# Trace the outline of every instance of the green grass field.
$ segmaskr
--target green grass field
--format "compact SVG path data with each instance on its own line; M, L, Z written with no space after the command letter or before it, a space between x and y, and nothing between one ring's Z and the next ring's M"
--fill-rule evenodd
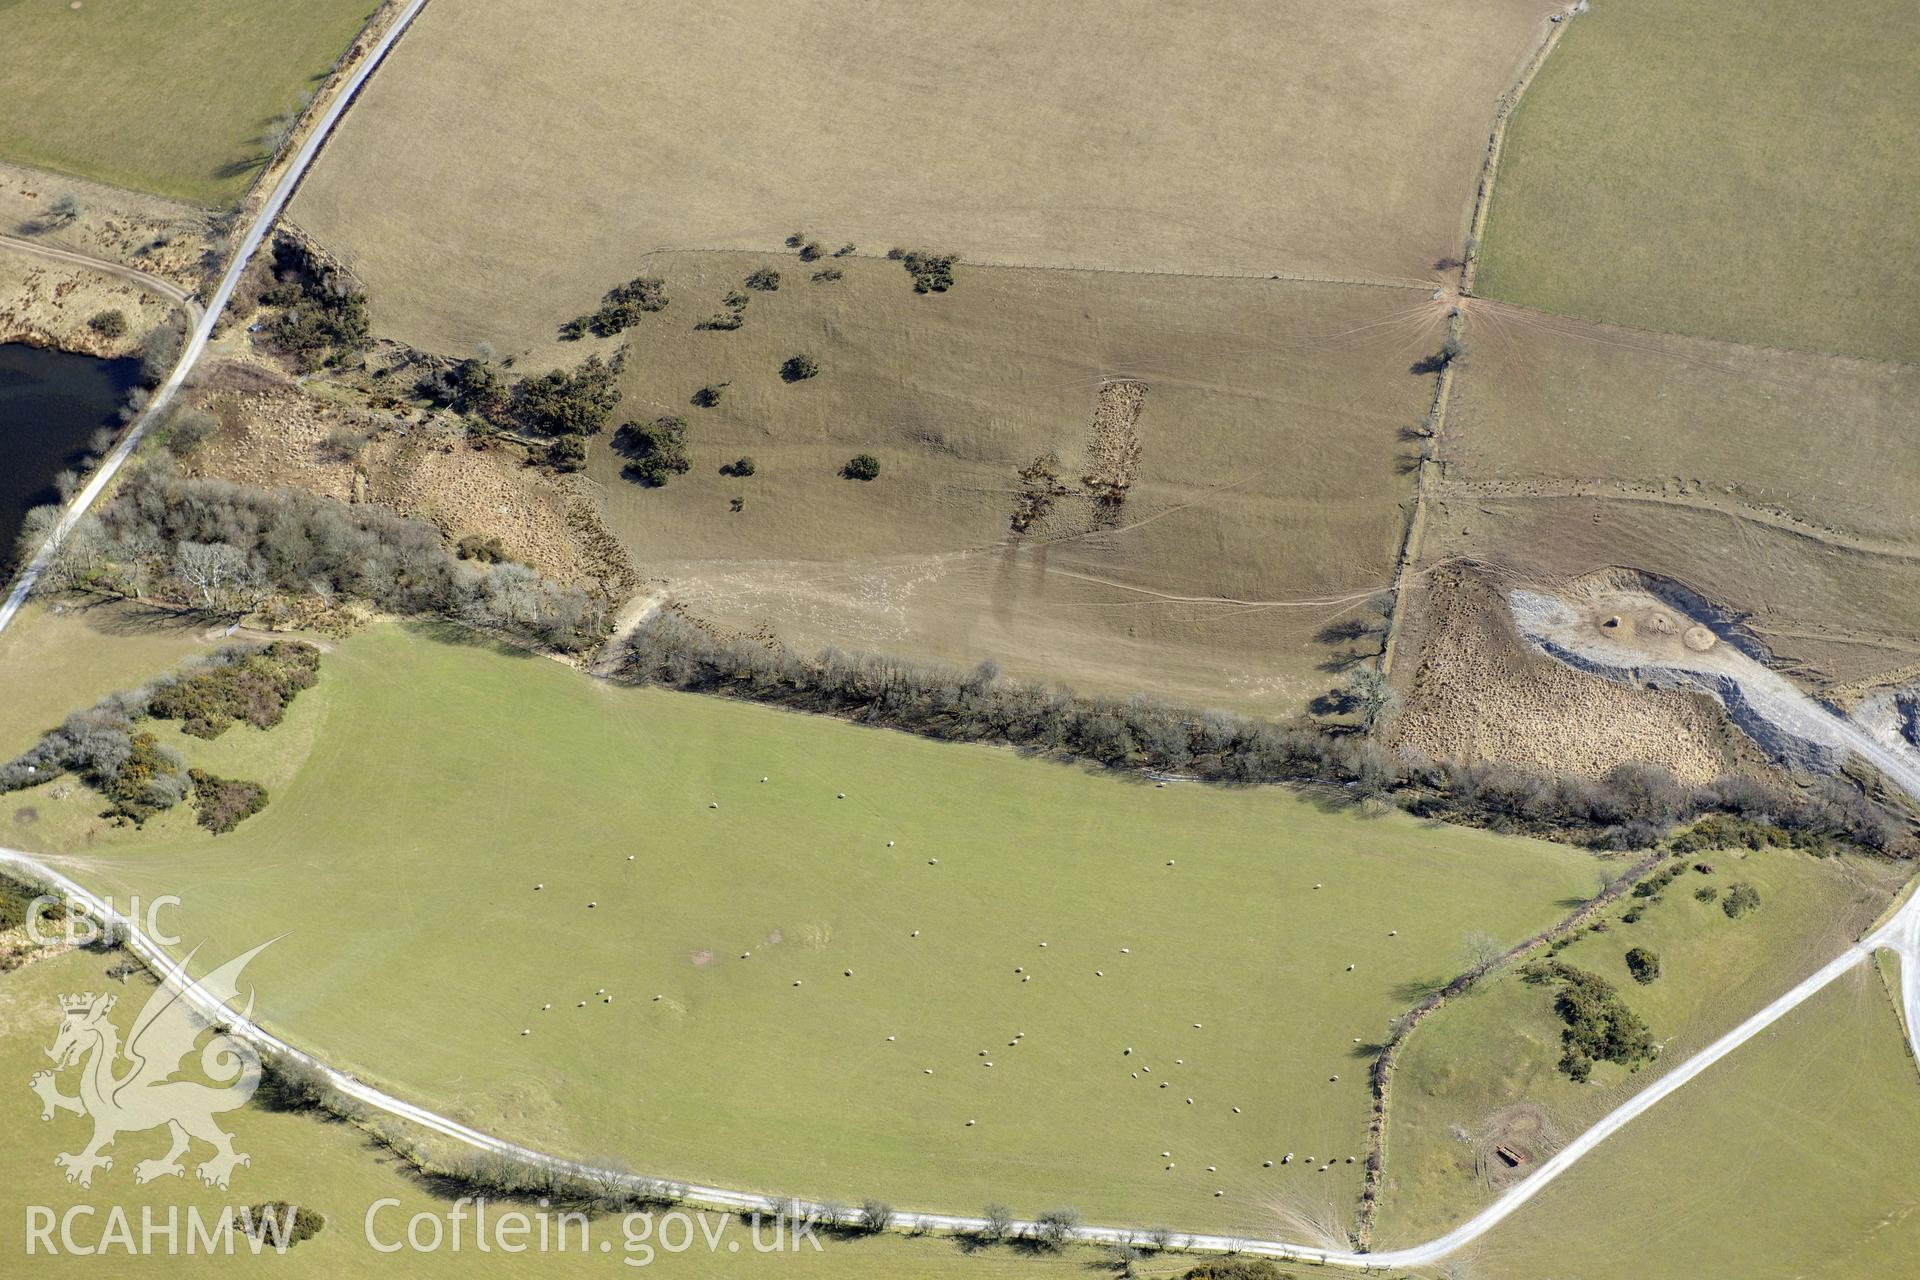
M1920 42L1920 9L1892 0L1835 6L1804 0L1711 0L1677 6L1652 0L1616 0L1575 18L1513 116L1487 227L1476 289L1484 295L1635 327L1909 361L1920 358L1920 306L1904 266L1920 255L1920 223L1908 215L1920 193L1920 117L1908 109Z
M1432 379L1409 373L1410 361L1441 342L1442 311L1423 296L1376 288L965 267L948 294L917 295L899 262L838 260L844 279L818 284L794 254L659 254L648 263L672 301L625 334L634 352L623 378L622 418L686 417L692 471L655 490L622 477L623 459L603 438L589 456L606 520L635 559L697 613L747 631L765 625L789 642L936 657L970 667L989 656L1013 673L1121 695L1144 689L1188 703L1292 715L1341 679L1325 664L1354 645L1320 638L1328 623L1368 618L1366 598L1390 586L1412 489L1400 432L1428 407ZM1111 378L1143 381L1137 478L1119 511L1104 518L1083 494L1067 495L1026 532L1012 531L1022 468L1051 451L1069 488L1089 470L1100 385ZM754 293L739 331L695 331L757 266L783 273L778 292ZM843 479L840 468L860 451L879 457L883 472L871 484ZM820 361L818 377L787 385L776 371L797 350ZM718 472L744 454L755 459L755 474L740 480ZM724 384L713 408L688 403L698 387Z
M265 160L261 139L278 115L300 106L302 93L313 91L374 9L378 0L305 0L293 6L251 0L11 0L0 0L0 97L9 107L0 117L0 157L116 185L218 206L233 203Z
M1882 1280L1913 1275L1913 1257L1920 1248L1920 1170L1911 1157L1920 1140L1920 1085L1880 977L1865 963L1610 1139L1480 1242L1471 1256L1472 1275L1487 1280L1689 1280L1704 1276Z
M216 772L265 780L273 803L229 837L205 836L181 809L137 832L97 824L84 790L60 802L21 792L46 815L21 838L83 852L70 865L100 889L181 895L181 932L221 956L285 934L256 964L263 1018L327 1058L425 1104L549 1147L691 1180L847 1198L883 1193L901 1208L1075 1203L1092 1219L1264 1233L1337 1228L1351 1219L1365 1152L1367 1048L1423 981L1455 971L1467 930L1514 938L1546 924L1595 887L1594 861L1568 848L1358 812L1291 791L1152 786L1043 762L693 696L604 687L554 663L380 625L338 646L279 728L177 745ZM1344 1162L1314 1173L1305 1157Z
M199 619L171 619L157 611L120 603L76 599L30 604L0 636L0 670L6 673L6 695L0 698L0 757L11 758L73 712L114 691L135 687L190 654L213 647L200 637L207 627Z
M1609 911L1606 931L1586 934L1559 954L1560 961L1605 976L1647 1022L1662 1056L1636 1073L1614 1063L1597 1063L1591 1085L1576 1085L1557 1069L1562 1022L1553 1011L1553 987L1530 985L1511 972L1423 1021L1403 1052L1395 1078L1387 1188L1378 1223L1382 1243L1414 1243L1461 1222L1515 1176L1489 1156L1497 1143L1515 1145L1537 1161L1649 1083L1667 1065L1683 1061L1797 980L1829 961L1873 921L1900 886L1902 869L1864 860L1819 859L1785 850L1697 854L1714 873L1684 872L1653 906L1630 897ZM1740 920L1728 919L1717 900L1703 903L1694 896L1704 886L1723 892L1735 880L1758 887L1763 905ZM1635 945L1659 955L1662 975L1649 985L1635 982L1622 957ZM1645 913L1632 925L1619 918L1635 904Z
M116 1163L86 1190L67 1185L51 1157L85 1142L89 1124L65 1113L46 1125L39 1121L39 1102L23 1087L9 1086L0 1105L9 1140L0 1144L0 1257L39 1276L189 1277L272 1274L284 1277L387 1277L551 1276L566 1280L631 1273L697 1280L778 1275L813 1280L891 1280L904 1274L936 1280L1022 1280L1085 1275L1101 1255L1088 1247L1048 1256L1006 1246L969 1250L946 1238L825 1238L822 1251L755 1252L751 1231L738 1220L710 1213L694 1228L694 1247L675 1252L662 1244L682 1244L682 1228L604 1216L592 1220L589 1246L513 1256L476 1250L469 1221L462 1250L381 1252L367 1239L366 1214L381 1199L399 1203L376 1210L373 1238L385 1246L404 1240L407 1221L415 1214L447 1215L453 1200L355 1126L254 1105L219 1117L252 1164L237 1171L227 1193L203 1186L190 1172L206 1148L194 1148L187 1177L134 1185L130 1171L137 1160L160 1156L167 1144L163 1131L127 1132L111 1148ZM45 1206L58 1216L81 1204L95 1207L95 1217L76 1219L76 1236L83 1245L97 1242L111 1207L120 1206L137 1229L145 1208L164 1224L168 1212L196 1210L211 1222L223 1208L257 1204L274 1199L316 1210L328 1219L319 1235L266 1262L247 1255L61 1256L24 1258L28 1206ZM104 974L112 959L76 950L0 976L0 1075L16 1085L49 1065L43 1053L59 1026L59 996L108 989L120 997L113 1017L124 1036L153 986L143 973L121 982ZM1174 1275L1192 1262L1170 1258L1142 1266L1144 1276ZM539 1212L533 1203L494 1201L491 1212ZM71 1072L60 1081L63 1092L74 1092ZM596 1251L602 1239L615 1246L611 1256ZM705 1230L718 1242L709 1252Z

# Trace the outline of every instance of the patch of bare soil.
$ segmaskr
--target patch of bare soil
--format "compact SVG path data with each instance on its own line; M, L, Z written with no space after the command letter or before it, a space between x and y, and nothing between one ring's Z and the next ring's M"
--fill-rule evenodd
M1528 649L1515 632L1498 591L1485 580L1459 571L1436 572L1423 595L1423 644L1402 713L1390 732L1393 740L1434 757L1499 761L1596 777L1623 763L1641 762L1662 766L1684 782L1707 783L1729 771L1739 751L1722 711L1704 695L1623 688L1603 678L1570 669Z
M1499 1188L1528 1175L1539 1162L1556 1151L1562 1142L1545 1109L1535 1104L1521 1103L1502 1108L1489 1115L1469 1140L1478 1176L1486 1187Z
M1137 476L1141 457L1141 442L1136 429L1148 388L1145 382L1123 380L1108 382L1101 386L1092 421L1088 463L1083 481L1098 503L1115 508L1122 502Z
M506 555L564 581L594 579L622 590L636 581L622 551L599 526L590 506L570 482L526 465L520 449L471 439L461 424L440 415L405 422L385 413L311 396L274 371L228 365L217 374L204 402L220 428L187 459L187 470L262 488L295 487L348 502L374 502L437 524L453 542L470 535L499 540Z
M101 357L136 355L147 335L170 315L175 308L153 293L106 274L81 267L47 263L0 247L0 343L13 342ZM118 311L126 318L127 329L117 337L108 337L88 327L89 318L103 311Z
M213 212L186 203L0 163L0 232L34 238L41 242L124 264L171 280L192 291L208 270L209 254L220 241ZM54 215L55 202L71 194L79 209L71 220Z
M1136 429L1148 388L1144 381L1118 380L1101 384L1091 420L1085 464L1077 487L1063 479L1061 459L1053 452L1042 453L1018 473L1018 494L1010 522L1015 533L1041 532L1055 536L1088 532L1112 524L1139 472L1142 446Z

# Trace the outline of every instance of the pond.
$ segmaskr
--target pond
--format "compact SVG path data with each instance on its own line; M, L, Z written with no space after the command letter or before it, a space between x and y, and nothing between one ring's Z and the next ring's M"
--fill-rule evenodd
M14 344L0 344L0 567L12 568L14 545L27 510L59 499L52 481L63 470L77 465L85 453L90 438L99 427L118 427L118 411L137 382L140 363L137 359L108 360Z

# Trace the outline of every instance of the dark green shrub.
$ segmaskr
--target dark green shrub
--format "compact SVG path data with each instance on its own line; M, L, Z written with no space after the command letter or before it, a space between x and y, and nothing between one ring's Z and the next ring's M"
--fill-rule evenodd
M690 399L692 404L697 407L706 408L716 407L720 403L725 388L730 384L722 381L722 383L704 386L697 390Z
M941 255L920 251L911 251L900 255L900 259L913 279L915 293L946 292L953 284L953 266L956 260L955 255Z
M880 461L871 454L862 453L849 460L842 469L842 475L846 478L863 481L871 481L880 474Z
M686 420L677 416L661 416L651 423L628 423L616 436L616 443L630 458L624 470L629 477L648 487L661 487L674 475L683 474L691 468L686 447Z
M743 281L748 288L764 292L778 291L782 274L772 267L763 266L750 273Z
M105 338L116 338L125 334L129 326L124 313L116 309L99 311L89 318L88 327Z
M1634 947L1626 953L1624 959L1631 975L1635 980L1643 985L1651 983L1659 977L1661 972L1658 954L1645 947Z
M783 380L789 383L794 383L815 377L819 372L819 366L816 360L808 354L800 353L792 356L782 363L779 372Z
M196 768L188 771L194 787L198 823L217 835L230 832L244 819L261 811L269 801L266 789L258 783L242 780L222 778Z
M719 331L730 331L739 329L744 323L742 313L736 309L719 313L706 320L696 323L696 330Z
M491 362L477 358L469 358L455 364L443 372L427 374L416 383L416 390L437 404L451 408L460 413L489 413L498 408L507 391Z
M605 362L596 354L587 358L571 373L557 369L534 378L524 379L515 387L512 405L513 417L527 429L549 436L590 436L603 430L621 400L617 377L623 362L620 357Z
M575 340L590 332L599 337L613 337L639 320L642 315L663 310L670 302L664 292L664 282L658 278L638 277L609 291L596 311L562 325L561 336L567 340Z
M752 456L743 456L733 462L724 465L719 469L721 474L733 477L742 478L749 477L755 474L756 467Z
M281 310L264 328L272 343L284 351L301 356L308 364L324 352L352 351L365 347L372 340L366 295L343 276L323 265L291 238L282 238L275 242L272 270L275 282L261 297L262 302Z
M245 1235L275 1250L288 1249L317 1235L327 1222L323 1215L303 1206L294 1206L282 1200L242 1208L237 1216L237 1224Z
M1203 1262L1183 1273L1183 1280L1289 1280L1290 1273L1281 1272L1271 1260L1263 1258L1228 1258Z
M1558 1066L1578 1083L1589 1078L1594 1061L1611 1061L1633 1068L1653 1058L1655 1052L1650 1031L1644 1021L1620 998L1616 989L1600 975L1549 959L1528 965L1521 974L1529 982L1558 982L1555 1009L1565 1023L1562 1058Z
M1722 909L1729 918L1737 918L1758 908L1761 900L1757 889L1747 882L1736 882L1728 886L1725 897L1722 902Z

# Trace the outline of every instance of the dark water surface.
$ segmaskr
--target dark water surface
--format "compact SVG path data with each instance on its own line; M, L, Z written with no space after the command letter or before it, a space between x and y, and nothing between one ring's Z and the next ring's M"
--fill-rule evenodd
M0 344L0 567L10 568L23 515L32 507L58 500L52 482L57 473L78 463L93 432L103 426L117 426L118 410L136 383L140 362L136 359L107 360L15 344Z

